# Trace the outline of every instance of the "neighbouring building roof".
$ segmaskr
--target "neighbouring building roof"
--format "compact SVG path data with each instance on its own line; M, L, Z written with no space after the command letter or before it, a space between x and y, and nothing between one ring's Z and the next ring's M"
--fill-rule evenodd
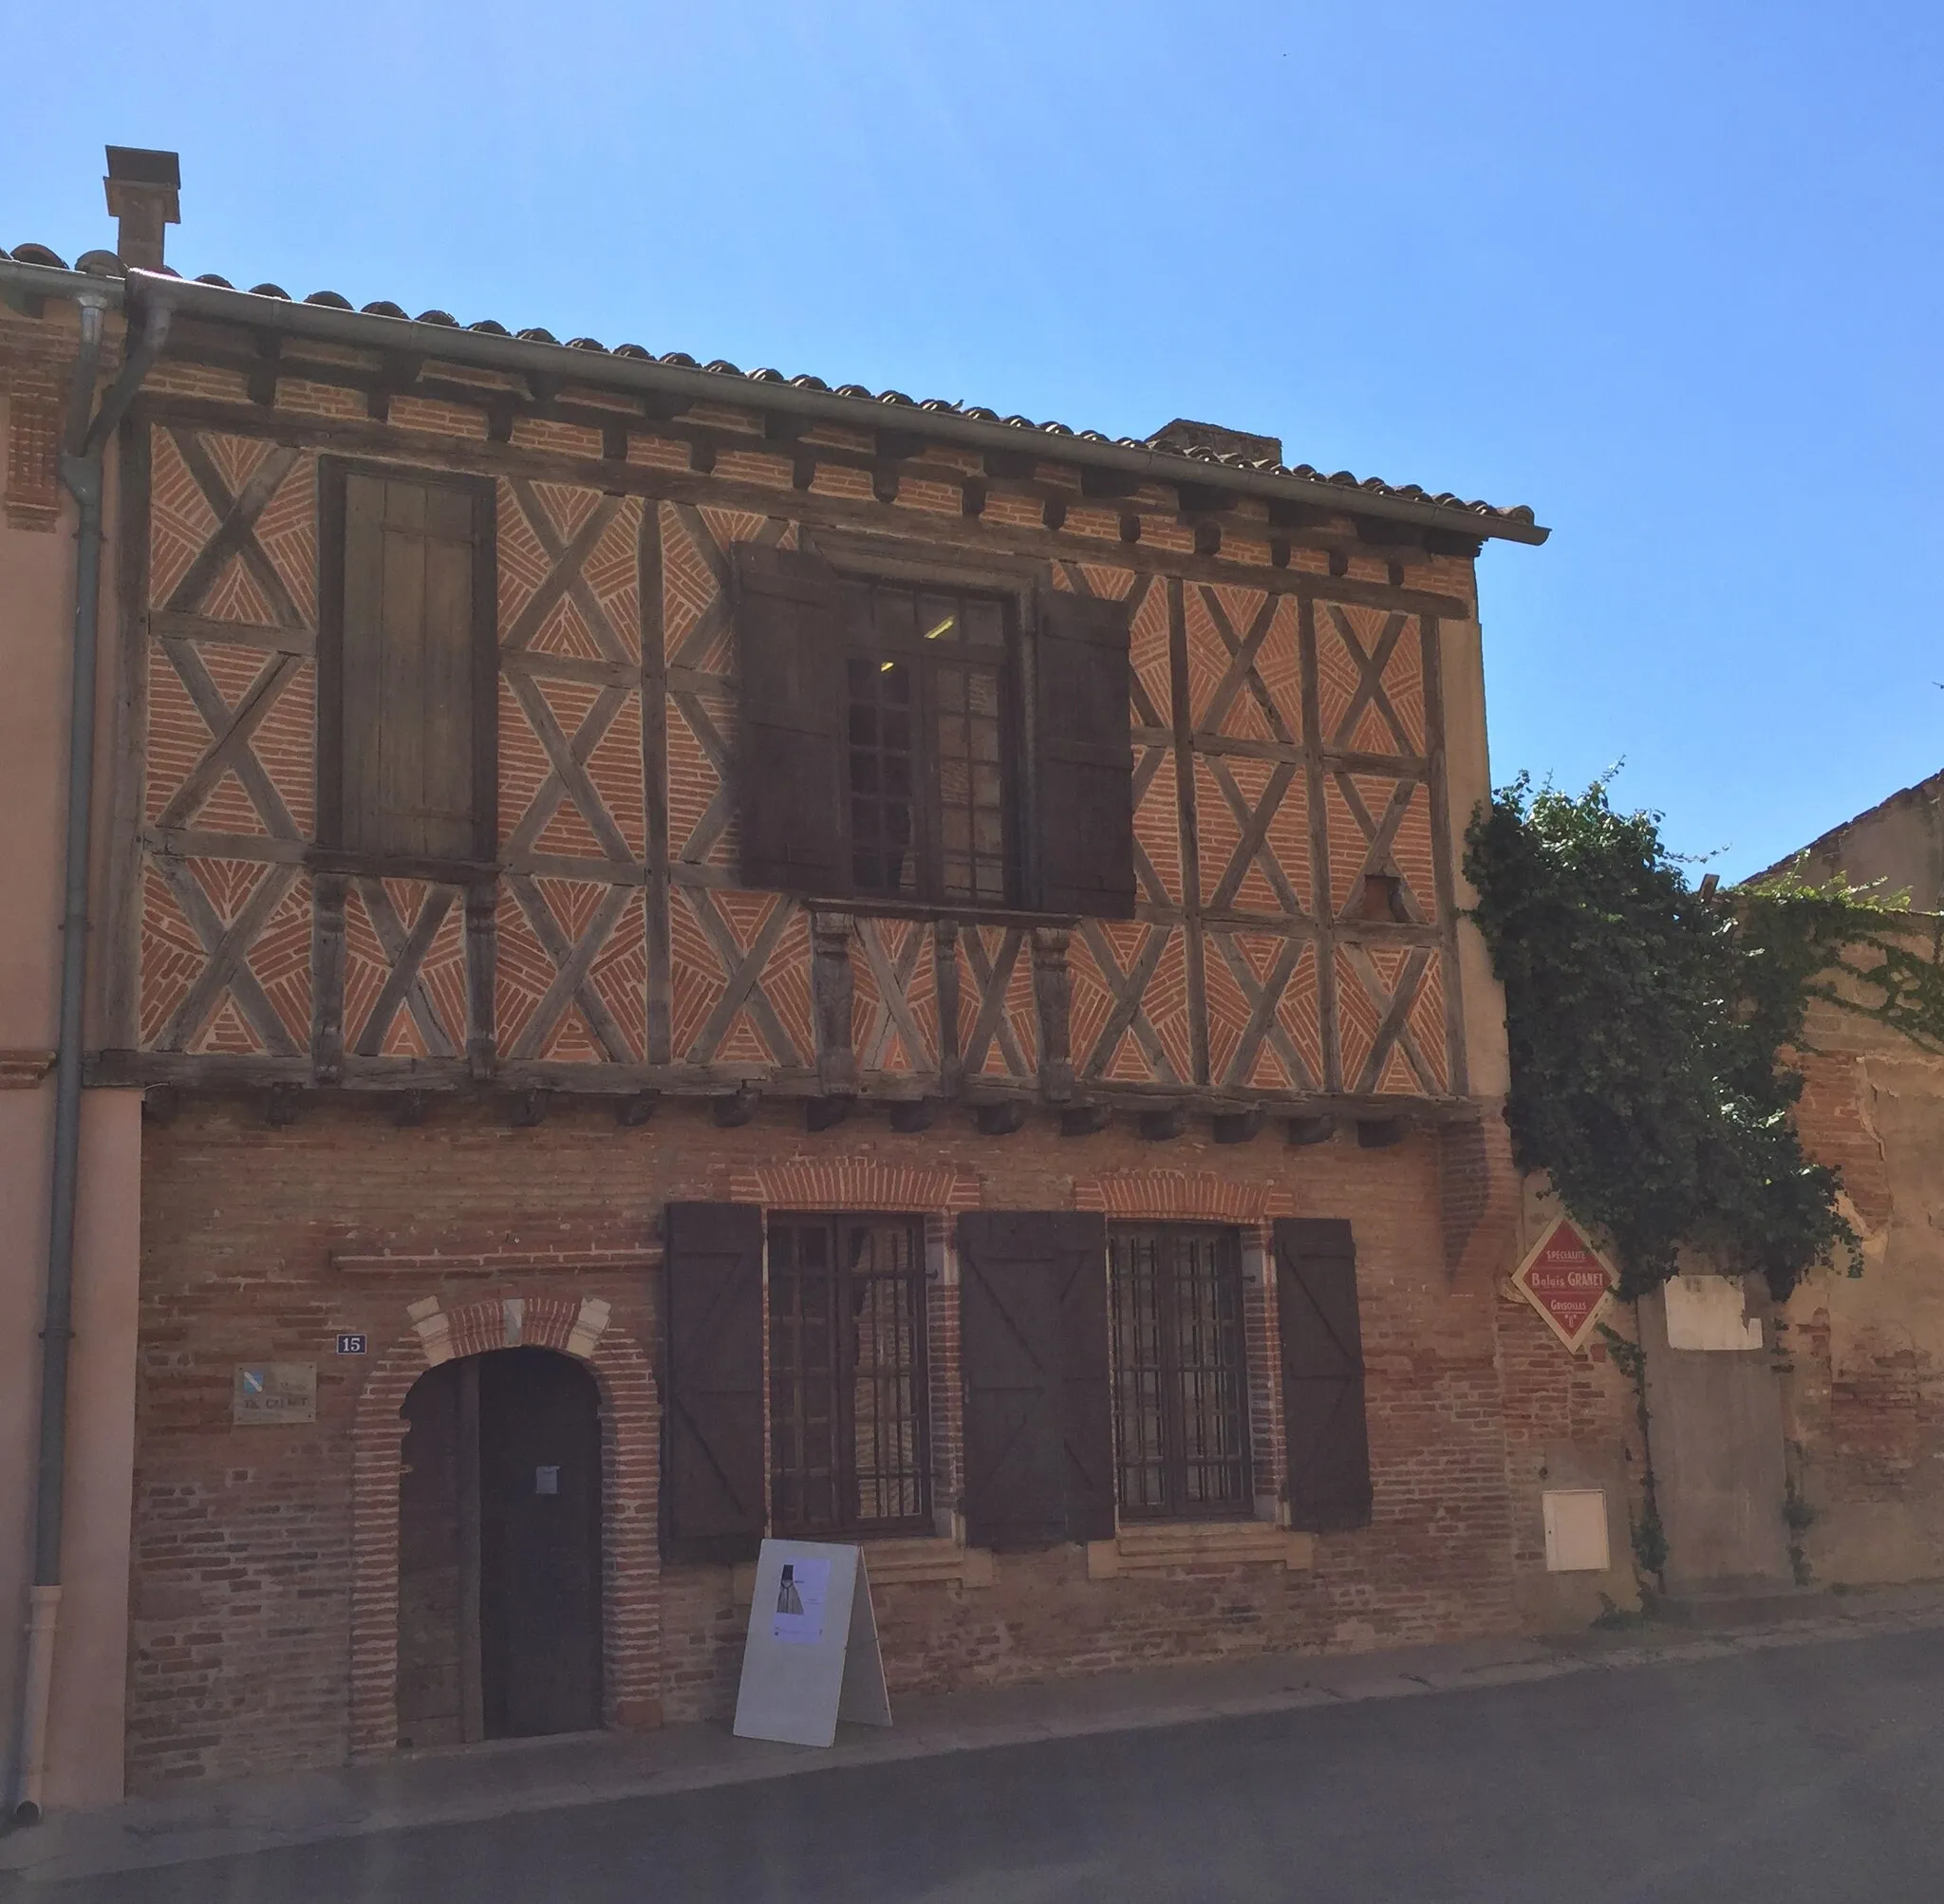
M1751 884L1794 868L1812 881L1824 881L1840 873L1856 885L1880 885L1888 891L1908 891L1914 911L1935 912L1944 909L1944 771L1938 772L1833 828L1804 848L1752 877Z

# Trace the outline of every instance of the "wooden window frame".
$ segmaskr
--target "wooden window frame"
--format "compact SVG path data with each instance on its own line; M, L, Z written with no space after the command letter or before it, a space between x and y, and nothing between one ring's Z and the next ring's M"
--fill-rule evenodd
M770 1532L779 1538L824 1540L904 1538L935 1534L930 1370L930 1296L925 1218L889 1212L773 1210L764 1215L765 1302L764 1357L769 1421L766 1452ZM848 1283L850 1272L842 1241L847 1227L860 1225L906 1231L912 1355L909 1420L913 1440L911 1470L918 1491L918 1505L910 1515L867 1519L861 1511L854 1417L855 1366L845 1361L842 1335L833 1342L831 1363L832 1476L842 1503L833 1521L815 1524L787 1521L781 1512L777 1457L779 1384L777 1279L773 1240L777 1227L830 1229L833 1319L841 1319L845 1306L837 1292Z
M374 459L324 456L318 459L317 575L318 583L316 825L320 870L419 873L431 878L473 879L497 870L497 805L498 638L496 530L496 485L493 478ZM467 859L351 852L345 848L345 686L344 643L346 480L352 476L441 487L469 495L473 503L472 634L476 673L471 732L473 798L471 856Z
M1002 903L868 893L847 885L844 901L855 910L964 919L1038 917L1037 727L1035 657L1039 592L1050 584L1047 563L994 556L966 561L964 551L944 545L901 541L897 551L882 549L872 537L838 530L804 530L799 548L829 565L840 582L981 596L1000 602L1006 625L1006 645L1001 673L1001 769L1009 876L1007 897ZM851 848L847 778L842 839L848 868ZM838 634L839 652L847 659L855 647L848 629ZM928 738L925 759L935 759Z
M909 804L913 824L910 852L917 890L907 894L854 886L860 901L901 900L934 906L1016 907L1022 890L1020 841L1027 774L1019 750L1018 706L1019 653L1024 642L1012 598L1001 593L873 578L847 578L853 586L892 588L920 597L927 588L957 602L974 599L991 603L1000 613L1003 638L996 650L932 653L920 636L907 641L880 634L875 628L845 628L840 635L840 654L847 672L854 662L886 666L899 663L911 668L914 690L909 705L914 743L908 751L913 775ZM954 895L945 890L944 870L948 856L943 834L941 724L947 713L942 702L940 675L952 665L982 669L997 679L1002 878L999 896ZM844 849L853 862L864 846L853 831L855 785L847 784ZM847 709L854 704L847 682Z
M1121 1521L1142 1523L1250 1519L1254 1516L1256 1469L1249 1355L1249 1328L1243 1263L1243 1234L1233 1226L1206 1223L1129 1222L1110 1224L1108 1231L1108 1275L1109 1358L1113 1379L1114 1470L1117 1511ZM1224 1372L1233 1382L1236 1395L1234 1427L1240 1486L1233 1499L1197 1503L1189 1500L1177 1304L1173 1300L1178 1243L1191 1236L1216 1244L1218 1272L1233 1285L1232 1363ZM1125 1467L1121 1388L1124 1377L1120 1249L1137 1239L1151 1239L1157 1246L1155 1314L1162 1349L1159 1415L1163 1444L1161 1466L1167 1499L1159 1507L1127 1502L1122 1485Z

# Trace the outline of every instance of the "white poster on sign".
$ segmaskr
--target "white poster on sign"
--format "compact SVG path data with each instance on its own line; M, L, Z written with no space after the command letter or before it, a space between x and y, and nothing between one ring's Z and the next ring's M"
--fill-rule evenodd
M828 1559L800 1558L782 1561L772 1626L773 1638L791 1644L814 1645L822 1640L831 1570Z
M839 1719L888 1727L891 1720L866 1567L859 1548L814 1542L765 1540L759 1552L735 1726L736 1735L810 1745L831 1745Z

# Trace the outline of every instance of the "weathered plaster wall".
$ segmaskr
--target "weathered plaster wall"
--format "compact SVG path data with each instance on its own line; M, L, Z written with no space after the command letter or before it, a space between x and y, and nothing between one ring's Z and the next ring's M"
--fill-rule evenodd
M1944 773L1898 792L1872 809L1826 833L1807 848L1804 876L1822 881L1841 873L1861 886L1881 882L1887 891L1908 891L1912 906L1919 912L1935 912L1944 906Z
M0 842L0 1781L11 1785L28 1576L54 1096L52 1079L38 1073L53 1054L57 1018L73 618L74 510L56 479L53 452L72 326L56 315L31 327L0 322L0 467L7 474L0 523L0 802L9 818ZM84 1099L77 1234L65 1577L49 1745L47 1801L63 1805L115 1798L122 1790L119 1741L125 1658L129 1487L131 1484L135 1311L140 1206L140 1094L108 1092ZM119 623L111 537L104 552L97 751L94 921L100 929ZM112 526L117 496L111 454L105 507Z
M6 509L0 515L0 674L9 685L0 699L0 795L9 818L0 836L0 1770L10 1787L29 1557L33 1427L38 1394L39 1313L45 1259L53 1087L36 1077L55 1036L62 783L67 682L65 629L70 604L72 540L44 521L51 470L25 425L42 421L54 386L50 369L36 364L32 378L8 352L0 333L0 471L6 471Z
M1524 1180L1508 1260L1497 1277L1498 1357L1503 1390L1516 1597L1522 1621L1532 1632L1566 1632L1584 1626L1610 1608L1632 1610L1640 1604L1631 1540L1632 1521L1642 1511L1644 1461L1634 1383L1598 1334L1579 1355L1570 1354L1530 1304L1510 1286L1509 1274L1563 1213L1542 1177ZM1610 1566L1603 1572L1549 1572L1542 1513L1546 1489L1598 1487L1606 1493ZM1611 1305L1603 1320L1625 1340L1632 1340L1636 1326L1633 1311Z
M1804 1282L1785 1307L1784 1341L1794 1368L1785 1382L1787 1433L1804 1500L1814 1518L1801 1535L1804 1558L1818 1580L1861 1582L1944 1577L1944 1062L1871 1022L1821 1007L1809 1026L1817 1052L1804 1061L1808 1080L1798 1121L1810 1153L1841 1167L1854 1219L1864 1237L1862 1273L1821 1272Z

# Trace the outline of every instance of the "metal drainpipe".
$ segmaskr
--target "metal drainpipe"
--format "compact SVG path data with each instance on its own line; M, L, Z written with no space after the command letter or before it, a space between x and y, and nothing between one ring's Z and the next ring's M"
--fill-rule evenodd
M140 337L101 406L89 420L103 350L107 295L79 291L81 335L60 461L60 476L78 505L73 661L54 1141L39 1416L34 1563L19 1734L19 1772L11 1822L27 1825L40 1820L61 1580L74 1236L77 1204L84 992L87 958L91 813L95 754L104 447L166 339L170 311L159 299L150 305Z

